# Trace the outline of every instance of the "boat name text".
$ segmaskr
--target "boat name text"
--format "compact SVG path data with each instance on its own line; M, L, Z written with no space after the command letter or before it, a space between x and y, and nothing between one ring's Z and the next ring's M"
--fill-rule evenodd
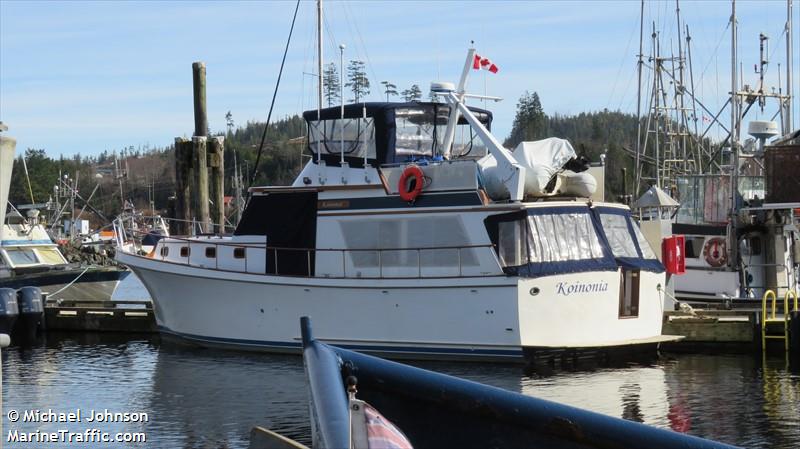
M556 293L565 296L569 296L575 293L591 293L608 291L608 283L603 281L587 283L575 281L577 282L559 282L556 287Z

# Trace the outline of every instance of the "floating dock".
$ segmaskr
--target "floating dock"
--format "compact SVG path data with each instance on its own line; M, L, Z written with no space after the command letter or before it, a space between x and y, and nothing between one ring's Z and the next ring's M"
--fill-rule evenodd
M59 301L47 301L44 309L46 328L50 330L69 331L111 332L153 333L158 332L151 301L89 301L61 300Z

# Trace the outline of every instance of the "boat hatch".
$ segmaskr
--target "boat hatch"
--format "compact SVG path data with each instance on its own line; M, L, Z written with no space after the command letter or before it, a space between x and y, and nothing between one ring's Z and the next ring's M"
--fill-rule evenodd
M613 271L621 267L627 269L639 269L656 272L664 272L663 265L658 261L639 230L633 223L627 210L614 208L590 208L586 206L570 206L566 207L538 207L511 213L490 216L485 221L489 236L496 248L499 261L507 274L528 277L536 277L568 272Z
M301 191L303 192L278 192L252 196L235 231L233 236L264 236L267 245L271 248L267 253L267 274L279 273L283 275L313 276L314 262L314 251L307 251L316 247L317 192Z
M395 164L421 158L431 158L442 153L442 146L450 110L448 104L411 102L407 103L364 103L345 105L343 115L340 107L327 108L320 111L308 111L303 114L308 124L308 149L316 159L317 153L328 165L339 165L343 152L345 161L352 167L362 167L365 160L371 165ZM452 157L483 157L486 153L486 147L473 131L465 119L461 117L451 153ZM481 123L490 128L492 117L491 112L476 108L469 108Z

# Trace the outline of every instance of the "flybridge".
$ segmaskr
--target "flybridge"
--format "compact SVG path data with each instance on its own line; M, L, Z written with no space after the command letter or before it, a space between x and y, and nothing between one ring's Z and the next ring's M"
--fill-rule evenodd
M369 102L309 111L302 114L308 125L308 147L316 161L322 160L329 165L336 165L345 162L352 167L358 167L402 163L426 158L431 159L439 157L445 152L443 139L446 133L451 107L441 103L419 102L397 103ZM458 122L453 154L459 157L483 157L486 153L485 146L470 129L468 121L462 117ZM486 128L491 128L492 112L477 108L468 108Z

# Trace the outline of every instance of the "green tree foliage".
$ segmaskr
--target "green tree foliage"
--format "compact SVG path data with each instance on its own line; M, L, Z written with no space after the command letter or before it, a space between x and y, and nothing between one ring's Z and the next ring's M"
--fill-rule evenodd
M390 100L390 96L397 96L398 94L396 85L391 83L387 81L382 81L381 84L383 84L384 88L384 92L386 96L386 101L389 102Z
M537 92L533 92L532 94L526 91L517 103L517 112L512 126L512 130L504 145L510 148L515 147L519 142L538 140L547 137L547 117L544 112Z
M363 61L355 60L350 60L347 70L348 82L344 85L352 91L354 97L349 101L356 104L370 93L370 82L366 74L365 65Z
M325 68L323 72L323 94L328 107L338 104L341 100L340 91L340 79L338 71L334 63L329 63Z
M413 84L410 88L402 91L401 94L405 102L420 101L422 97L422 92L417 84Z

